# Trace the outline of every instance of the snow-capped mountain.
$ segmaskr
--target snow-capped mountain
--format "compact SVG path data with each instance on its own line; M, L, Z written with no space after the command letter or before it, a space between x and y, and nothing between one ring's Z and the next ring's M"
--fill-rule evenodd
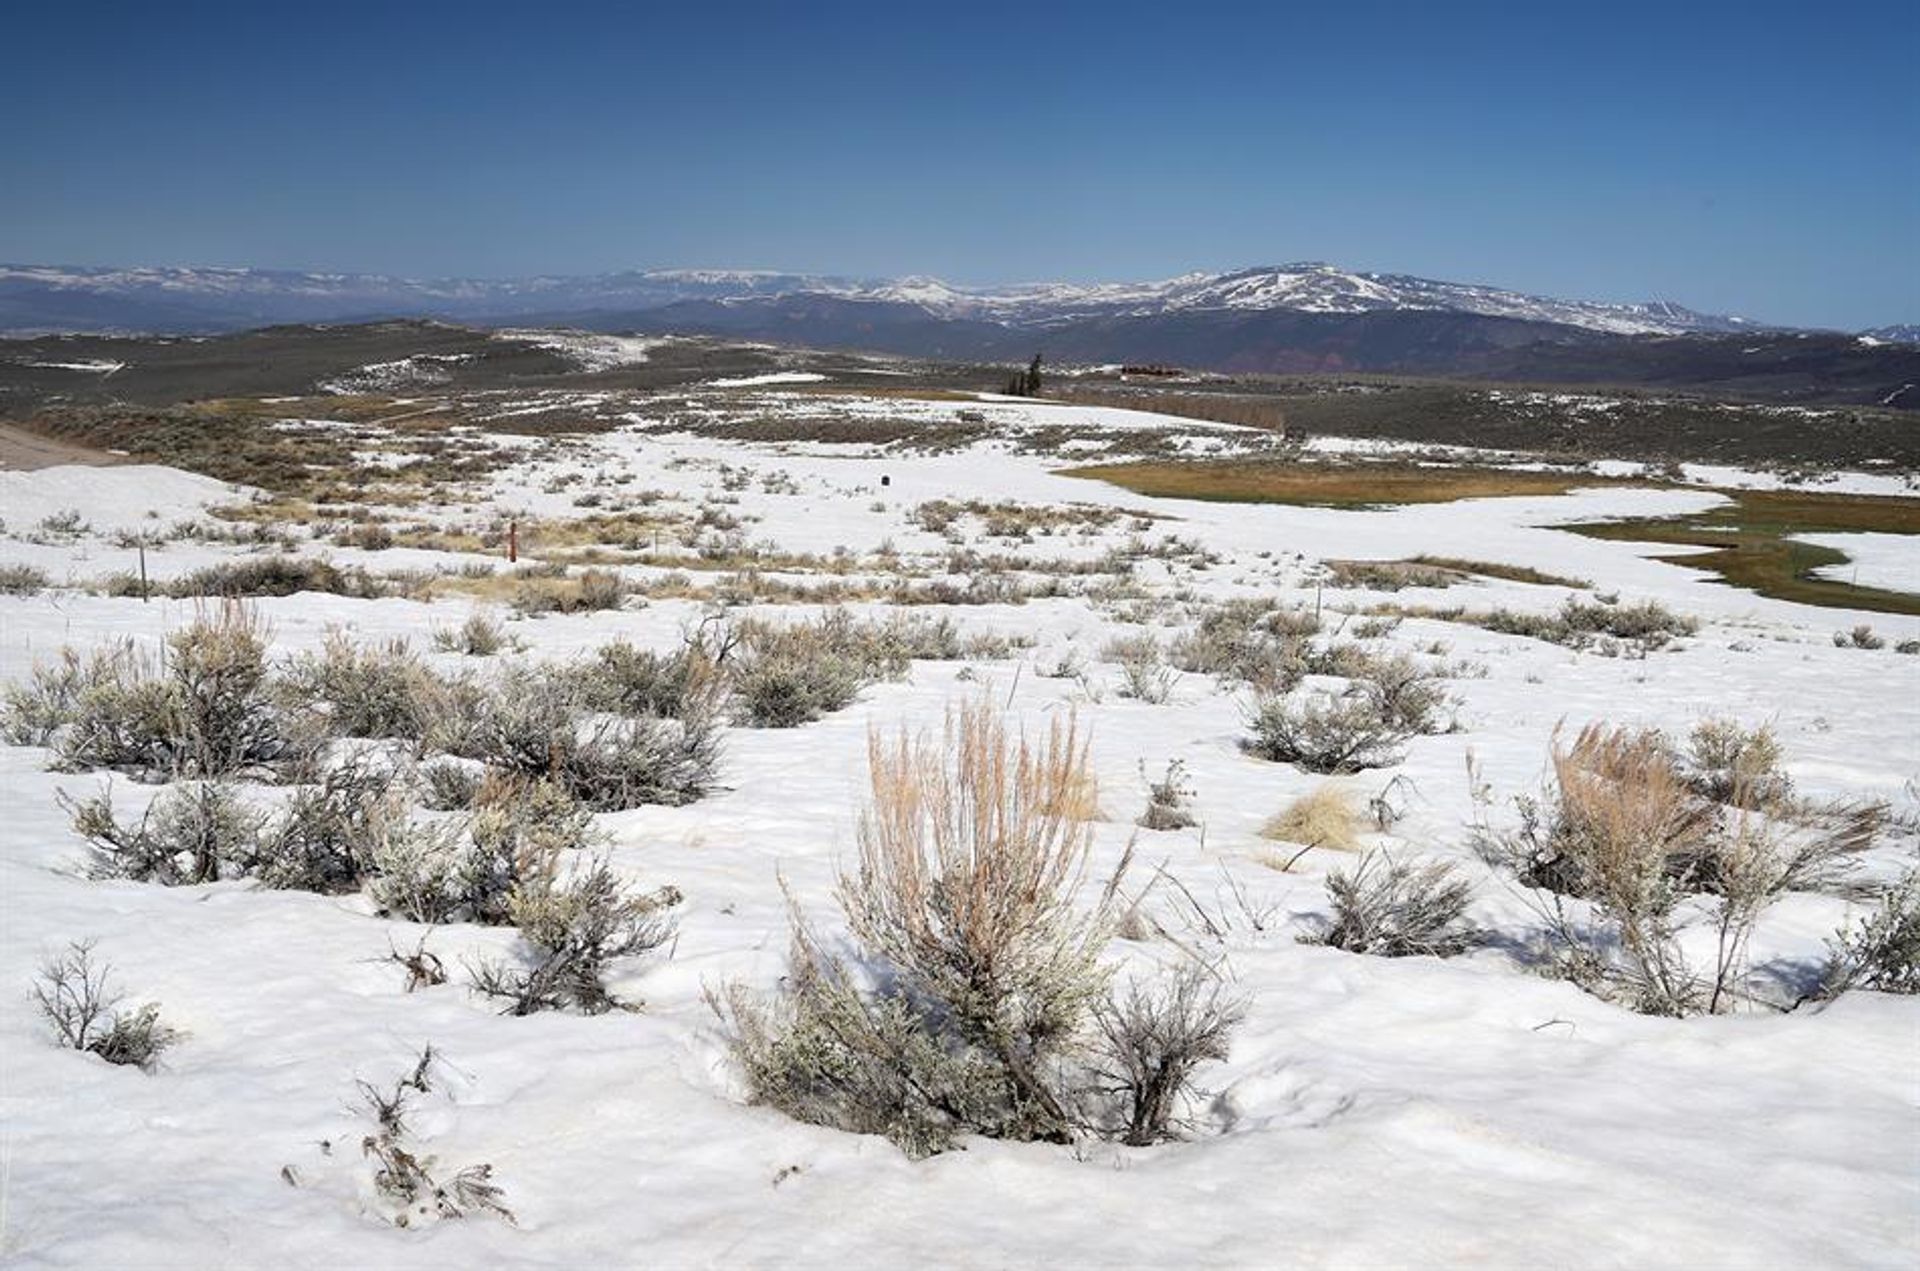
M872 280L755 270L662 269L577 277L545 276L500 280L450 279L416 280L376 274L310 273L236 268L79 268L0 265L0 330L216 330L278 322L333 321L379 316L512 320L656 309L688 301L734 303L809 296L908 307L933 318L1043 329L1092 318L1131 318L1214 312L1330 314L1437 312L1514 319L1623 335L1713 333L1765 326L1660 302L1621 304L1550 299L1484 285L1444 282L1403 275L1348 271L1323 263L1299 263L1221 273L1192 273L1154 282L1085 285L1052 283L993 288L960 287L928 277Z
M910 278L874 286L837 289L837 295L918 305L934 315L1041 326L1093 316L1145 317L1169 313L1226 310L1346 314L1392 311L1438 311L1554 323L1616 334L1678 334L1740 330L1758 326L1739 318L1703 314L1668 302L1625 304L1555 300L1482 285L1450 283L1403 275L1347 271L1322 262L1252 268L1223 274L1193 273L1159 282L1094 285L1045 284L999 289L962 289L928 278Z

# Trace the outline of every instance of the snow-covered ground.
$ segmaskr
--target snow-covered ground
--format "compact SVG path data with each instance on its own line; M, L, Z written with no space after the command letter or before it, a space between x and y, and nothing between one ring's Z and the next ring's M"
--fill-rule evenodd
M752 387L785 384L824 382L828 377L823 374L811 372L792 371L788 372L775 372L743 377L722 378L706 381L704 387Z
M1828 566L1817 571L1823 576L1851 584L1920 594L1920 549L1909 535L1862 533L1806 534L1795 536L1801 541L1837 550L1848 556L1848 563Z
M633 427L553 448L518 437L526 457L446 509L406 509L453 525L502 514L548 519L585 515L579 495L650 492L649 513L725 508L744 542L870 561L882 548L936 572L953 543L909 517L926 500L1085 506L1124 515L1001 539L967 516L953 529L978 551L1078 562L1178 537L1206 549L1141 563L1142 606L1081 595L945 609L965 630L1033 641L1000 662L916 664L909 681L870 687L855 706L796 731L727 729L720 792L689 805L599 816L623 875L685 892L673 947L621 966L614 985L644 1012L507 1018L461 986L460 962L510 948L511 930L455 924L431 935L455 982L407 994L387 951L412 946L424 929L375 916L367 899L269 891L239 882L180 888L86 879L59 795L89 796L103 775L48 772L45 750L0 746L0 1051L0 1259L31 1266L1423 1266L1912 1267L1920 1253L1920 1003L1859 992L1824 1009L1673 1020L1642 1017L1530 972L1506 944L1450 960L1369 958L1296 942L1327 909L1322 880L1341 855L1313 851L1289 874L1267 867L1263 822L1324 779L1242 753L1244 696L1188 674L1161 706L1123 698L1101 648L1116 634L1172 635L1181 606L1250 595L1314 604L1558 608L1568 589L1489 580L1389 594L1320 590L1319 560L1442 555L1533 566L1702 618L1700 633L1643 659L1607 657L1419 616L1369 643L1445 658L1460 731L1413 739L1401 764L1339 779L1366 796L1400 783L1407 813L1380 845L1458 864L1476 882L1475 919L1518 942L1536 920L1520 894L1469 850L1474 821L1511 819L1510 797L1537 790L1554 730L1600 720L1685 731L1710 716L1773 726L1796 786L1811 797L1880 797L1911 818L1920 771L1920 657L1834 646L1831 632L1870 622L1891 643L1920 638L1920 619L1812 608L1739 592L1634 547L1557 532L1555 523L1697 510L1712 493L1621 488L1366 512L1158 500L1056 473L1062 461L995 441L932 456L817 443L758 444ZM1185 1141L1149 1148L991 1143L914 1163L886 1142L804 1125L747 1103L704 990L734 979L771 990L786 966L786 889L825 932L841 930L830 892L864 800L867 730L936 726L947 707L985 693L1031 728L1077 711L1101 782L1095 865L1109 868L1132 841L1145 878L1159 865L1227 919L1223 938L1164 923L1223 964L1250 1007ZM112 531L190 519L236 492L164 469L58 469L0 475L0 564L33 563L64 583L132 567ZM401 1231L376 1216L354 1081L391 1082L428 1041L447 1057L442 1084L419 1104L415 1137L449 1167L489 1161L518 1225L480 1216ZM151 1076L53 1047L25 992L43 955L89 937L133 1000L155 1000L187 1037ZM56 651L126 637L153 647L196 606L58 591L0 598L0 682ZM336 626L365 641L404 637L442 670L462 663L427 640L473 611L469 602L300 596L257 601L281 655L313 649ZM674 598L611 612L508 621L528 660L576 656L615 638L672 648L703 605ZM1811 963L1853 905L1805 893L1768 913L1756 955ZM1201 452L1232 430L1122 411L989 402L994 423L1187 430ZM1146 785L1172 758L1185 762L1200 829L1136 831ZM1914 587L1911 541L1868 544L1845 535L1864 584ZM301 550L378 570L420 566L441 553L353 551L316 542ZM174 543L150 556L161 577L242 551L228 544ZM1140 972L1182 959L1172 943L1115 941L1112 958ZM1912 833L1892 830L1870 859L1873 877L1891 878L1915 852ZM19 537L71 507L92 527L71 539ZM874 400L874 415L930 418L953 407ZM139 812L155 788L113 780L122 815ZM1084 681L1041 673L1077 652Z
M27 472L0 470L0 521L11 535L29 531L46 520L74 513L81 523L100 533L150 530L162 524L202 513L208 505L233 500L233 488L207 477L149 464L102 467L64 465ZM9 554L18 546L11 542L6 545Z

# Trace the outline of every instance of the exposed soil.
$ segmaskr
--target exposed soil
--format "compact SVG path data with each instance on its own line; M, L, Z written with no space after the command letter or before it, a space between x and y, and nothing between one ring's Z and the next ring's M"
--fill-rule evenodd
M7 424L0 424L0 470L26 471L71 464L100 466L124 463L126 457L26 431Z

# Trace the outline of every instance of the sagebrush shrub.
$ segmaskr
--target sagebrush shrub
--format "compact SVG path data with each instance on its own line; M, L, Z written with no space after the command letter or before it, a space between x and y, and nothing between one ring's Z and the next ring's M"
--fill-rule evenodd
M529 952L519 965L492 961L470 969L475 990L504 1001L506 1014L521 1016L544 1010L573 1008L589 1015L617 1008L636 1009L637 1004L616 1000L603 981L611 962L655 949L671 938L675 927L668 911L680 902L680 893L670 886L651 893L636 893L613 870L605 859L595 859L568 876L551 873L520 880L509 897L509 918L519 929Z
M437 811L461 811L471 807L482 785L483 771L451 758L423 765L417 770L422 788L422 803L427 809Z
M432 678L403 640L358 646L337 630L327 636L321 654L299 657L286 672L281 688L296 700L322 703L327 711L329 730L338 736L360 738L422 738L436 697L429 682Z
M779 998L760 1002L736 985L714 1004L732 1022L734 1050L753 1098L810 1122L885 1135L912 1156L944 1151L962 1134L1066 1143L1089 1127L1139 1142L1164 1132L1195 1063L1218 1052L1232 1016L1179 1008L1181 1026L1162 1029L1168 1047L1122 1023L1104 1062L1087 1063L1101 1048L1091 1032L1112 974L1098 956L1117 926L1120 867L1089 910L1076 899L1089 847L1088 830L1075 815L1086 780L1086 747L1075 726L1056 721L1040 743L1009 739L1004 723L985 704L956 712L941 740L870 738L871 806L861 822L858 868L842 875L835 893L872 980L829 952L795 913L789 973ZM1115 1021L1140 1016L1135 1006L1112 1004Z
M171 596L235 599L258 597L286 597L302 592L317 592L369 599L385 594L385 585L361 569L342 570L323 560L285 555L249 558L203 567L168 584L167 591Z
M1066 1141L1076 1123L1059 1069L1109 977L1096 958L1114 919L1111 887L1091 914L1078 911L1073 895L1089 846L1088 831L1065 813L1087 753L1076 729L1056 723L1039 746L1008 740L1002 723L982 706L952 716L942 743L902 736L892 745L873 735L869 748L873 803L861 823L859 869L841 877L836 896L866 956L889 969L885 987L868 994L797 920L789 995L770 1010L736 994L731 1002L739 1053L755 1096L804 1119L887 1135L913 1155L943 1150L958 1133Z
M81 663L70 657L48 677L37 675L29 707L63 767L118 767L146 778L218 777L286 760L294 750L267 691L266 632L253 612L231 602L169 635L166 657L157 663L125 645Z
M121 664L122 674L88 684L74 701L73 710L50 740L56 766L67 769L114 768L144 780L163 780L172 775L189 775L188 741L176 686L132 661Z
M678 718L711 713L720 685L717 669L704 649L692 643L670 654L653 653L621 640L601 647L592 661L581 666L578 672L585 686L585 700L595 709L621 715Z
M405 991L411 993L422 987L432 987L445 984L448 978L445 963L438 955L427 949L427 937L423 935L413 948L404 952L390 944L387 961L397 964L406 972Z
M1520 824L1515 833L1481 840L1489 860L1513 869L1526 884L1573 896L1591 897L1597 888L1586 863L1610 857L1605 844L1634 843L1681 892L1724 893L1727 852L1747 826L1763 827L1770 851L1779 858L1783 890L1844 889L1862 854L1872 846L1885 819L1886 805L1874 801L1811 803L1792 799L1769 734L1712 729L1705 744L1696 730L1693 759L1684 762L1659 730L1611 729L1596 725L1583 729L1570 747L1555 747L1552 780L1543 798L1519 798Z
M460 920L496 925L512 922L512 898L524 887L550 884L566 854L594 847L591 814L560 785L543 779L491 776L475 795L473 816L435 826L411 826L383 838L375 848L368 894L385 910L426 924Z
M1587 602L1571 596L1556 614L1547 615L1498 609L1473 620L1490 630L1533 638L1582 649L1600 646L1603 640L1619 641L1638 653L1645 653L1664 647L1676 637L1695 634L1700 627L1697 619L1675 613L1653 600L1630 604ZM1606 646L1618 652L1619 645Z
M678 720L634 719L595 722L560 752L553 773L579 801L596 811L616 811L652 804L679 805L702 798L711 786L718 761L719 737L712 719L702 717Z
M1410 736L1440 732L1439 712L1446 703L1446 697L1435 676L1406 654L1386 658L1370 657L1354 674L1357 689L1386 723Z
M173 786L157 797L137 824L122 824L114 815L109 789L86 801L61 800L71 814L73 830L88 842L93 853L92 875L176 885L211 882L243 871L257 856L266 817L242 804L229 786L212 780Z
M1912 871L1886 892L1881 901L1863 920L1843 926L1829 942L1829 961L1818 993L1831 997L1853 988L1905 995L1920 994L1920 871Z
M1483 855L1516 869L1523 883L1543 890L1536 906L1546 920L1544 936L1553 969L1590 991L1624 1002L1641 1012L1673 1016L1728 1010L1748 995L1748 946L1761 914L1787 891L1840 881L1872 838L1879 808L1844 809L1839 825L1796 827L1775 809L1723 808L1691 787L1666 739L1656 731L1588 726L1569 747L1553 747L1553 782L1543 800L1521 800L1521 828L1512 835L1482 838ZM1712 925L1714 954L1710 968L1691 965L1679 939L1690 911ZM1690 910L1682 906L1696 896L1706 901Z
M1242 745L1259 758L1293 764L1307 771L1321 773L1348 773L1397 763L1404 743L1413 733L1404 720L1392 716L1376 695L1317 693L1304 700L1273 696L1258 697L1246 717L1251 735Z
M1398 591L1408 588L1446 588L1463 580L1459 572L1413 560L1334 560L1326 562L1326 585L1333 588L1384 591Z
M1844 648L1849 647L1867 650L1878 650L1885 647L1885 639L1876 634L1870 624L1858 624L1848 632L1834 634L1833 641L1836 646Z
M367 893L382 913L392 914L417 923L434 924L450 921L462 914L469 904L470 878L479 871L472 862L472 845L460 823L425 824L397 817L383 821L367 852Z
M517 612L529 615L553 613L567 614L619 609L630 594L628 584L621 574L609 570L589 569L569 578L562 567L556 577L528 577L512 595L510 603Z
M871 993L855 982L848 965L823 951L798 921L780 995L770 1000L758 999L736 983L714 1000L714 1008L730 1023L733 1054L753 1101L773 1107L798 1120L857 1133L882 1135L915 1159L947 1150L961 1133L995 1118L1003 1084L991 1065L970 1049L947 1050L941 1021L906 993Z
M357 761L336 766L321 774L318 781L294 789L278 822L262 834L259 854L248 870L269 887L330 893L354 891L373 870L375 857L396 827L406 821L406 805L396 775L369 762Z
M796 727L849 706L868 684L906 676L914 659L958 659L973 650L950 620L900 614L881 622L858 622L842 610L832 610L813 620L779 625L748 618L709 638L705 646L724 674L734 722L755 727ZM979 647L988 652L1001 651L997 642L989 641Z
M1672 862L1704 857L1713 830L1712 808L1683 782L1664 738L1656 732L1587 726L1566 749L1556 745L1552 755L1556 796L1544 821L1531 803L1522 804L1522 827L1505 854L1520 867L1521 882L1550 891L1547 935L1557 972L1592 992L1622 998L1644 1013L1682 1016L1699 1010L1701 985L1679 946L1677 909L1688 892L1688 879L1672 870ZM1589 900L1596 922L1583 922L1560 897L1571 895Z
M1190 805L1193 791L1185 785L1185 765L1178 759L1169 762L1163 775L1158 781L1148 781L1148 806L1136 823L1144 829L1160 831L1188 828L1196 824Z
M488 682L471 675L433 676L417 685L417 706L423 722L421 749L467 758L475 758L484 752L492 705L502 689L509 689L522 682L514 672L501 680Z
M84 659L76 649L63 648L54 662L36 662L26 681L9 682L4 691L4 738L11 745L49 745L59 731L73 721L81 696L102 686L118 686L141 675L146 668L138 666L142 657L131 641L120 641L90 651Z
M1349 641L1334 640L1328 643L1304 646L1304 669L1307 674L1358 680L1371 674L1381 660L1362 645Z
M49 585L49 578L44 570L25 564L11 563L0 566L0 594L18 596L35 596Z
M648 804L682 804L701 798L712 785L721 753L717 722L707 713L689 711L680 718L620 717L594 713L589 706L590 687L564 670L529 671L517 668L479 698L454 728L437 728L430 739L460 757L473 758L508 773L554 780L595 811L616 811Z
M1055 1058L1054 1048L1077 1031L1108 979L1096 958L1110 931L1112 888L1091 916L1076 912L1072 893L1091 841L1084 823L1069 819L1079 775L1087 768L1086 745L1072 726L1055 724L1039 746L1010 742L999 719L984 708L966 708L953 719L941 746L902 737L891 747L874 738L869 748L874 801L859 833L859 873L842 879L838 894L850 928L863 946L901 971L908 984L949 1009L962 1039L987 1053L1005 1069L1004 1111L1017 1138L1056 1138L1069 1134L1070 1118L1047 1068Z
M1426 955L1440 957L1454 956L1472 946L1479 935L1464 917L1471 900L1471 886L1446 862L1418 865L1382 856L1367 855L1352 871L1336 870L1327 877L1326 888L1333 912L1325 931L1306 940L1351 952L1390 957Z
M1173 674L1165 663L1157 640L1150 635L1117 638L1109 643L1103 651L1103 656L1119 665L1122 673L1121 696L1151 704L1164 704L1172 694Z
M591 611L619 608L626 598L628 593L626 581L620 574L610 571L589 569L580 574L577 607L582 610Z
M434 645L438 650L478 657L489 657L513 646L513 642L496 620L484 612L477 611L469 615L459 627L435 629L432 637Z
M1245 683L1264 693L1282 693L1293 688L1306 673L1310 638L1319 630L1319 620L1308 611L1280 609L1261 601L1234 600L1204 610L1193 630L1175 640L1169 650L1170 661L1180 670L1215 676L1223 681Z
M877 622L862 624L848 621L839 640L845 646L857 647L874 678L895 678L906 674L909 662L916 660L943 661L959 660L973 654L973 643L962 636L957 625L950 617L895 613Z
M149 1003L127 1012L120 1009L121 996L108 990L111 966L93 964L91 942L75 941L64 952L44 960L31 995L62 1047L97 1055L109 1063L151 1069L163 1052L179 1040L180 1034L159 1019L159 1006Z
M513 1225L515 1216L504 1204L505 1191L493 1181L493 1165L484 1163L461 1168L443 1183L435 1173L438 1158L421 1154L412 1144L408 1121L415 1096L432 1093L431 1077L440 1057L430 1044L420 1053L412 1069L384 1090L364 1080L356 1083L364 1113L373 1121L373 1130L361 1139L361 1157L373 1161L373 1187L388 1209L384 1216L396 1227L406 1228L439 1218L462 1218L477 1212L493 1213Z
M851 705L863 688L875 679L872 663L853 650L810 627L783 630L779 636L750 635L728 665L734 721L753 727L786 728L806 724Z
M497 924L511 921L511 898L520 886L552 882L565 855L592 851L600 841L594 829L592 814L564 785L544 778L495 777L490 777L476 797L469 833L476 852L470 859L463 896L475 921Z
M337 545L375 552L388 550L394 546L397 540L393 531L389 526L376 522L365 522L346 527L333 535L333 541Z
M1118 1096L1117 1138L1128 1145L1144 1146L1175 1137L1179 1107L1191 1087L1193 1074L1202 1063L1226 1059L1232 1030L1244 1019L1245 1004L1223 994L1217 973L1193 965L1180 972L1170 983L1150 986L1130 982L1125 993L1095 1005L1094 1011L1102 1039L1092 1071L1106 1093Z
M1705 797L1723 803L1741 802L1744 806L1757 807L1774 804L1789 794L1792 782L1780 769L1782 750L1771 728L1763 725L1749 729L1727 719L1707 719L1696 725L1689 735L1687 758L1691 785Z
M1657 731L1591 725L1581 730L1570 747L1556 744L1552 753L1553 780L1544 799L1519 798L1520 826L1513 835L1482 840L1488 859L1513 869L1524 884L1574 896L1592 896L1601 884L1592 874L1598 868L1628 869L1620 854L1633 853L1633 871L1664 877L1689 868L1703 856L1714 827L1714 807L1684 779L1666 738ZM1655 863L1642 868L1641 859Z

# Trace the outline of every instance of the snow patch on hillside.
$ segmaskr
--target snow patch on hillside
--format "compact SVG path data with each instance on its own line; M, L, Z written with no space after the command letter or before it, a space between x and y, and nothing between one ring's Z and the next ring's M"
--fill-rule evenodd
M474 359L475 355L468 353L451 354L419 354L389 361L365 364L343 374L319 381L317 385L324 392L340 395L381 393L439 387L451 383L453 377L447 366Z
M494 338L525 344L555 353L572 361L583 371L596 372L647 362L652 350L670 342L671 337L647 337L560 330L510 329L494 332Z
M700 386L714 388L732 388L774 385L824 382L829 378L821 373L788 371L768 373L742 377L722 378L705 381Z
M78 372L110 375L125 368L127 363L123 361L104 359L93 359L66 362L50 361L29 361L23 364L35 368L66 370Z
M8 530L18 532L73 510L96 531L113 532L149 529L200 514L210 505L232 502L246 495L244 489L203 476L157 465L88 466L60 465L32 471L0 470L0 513Z

